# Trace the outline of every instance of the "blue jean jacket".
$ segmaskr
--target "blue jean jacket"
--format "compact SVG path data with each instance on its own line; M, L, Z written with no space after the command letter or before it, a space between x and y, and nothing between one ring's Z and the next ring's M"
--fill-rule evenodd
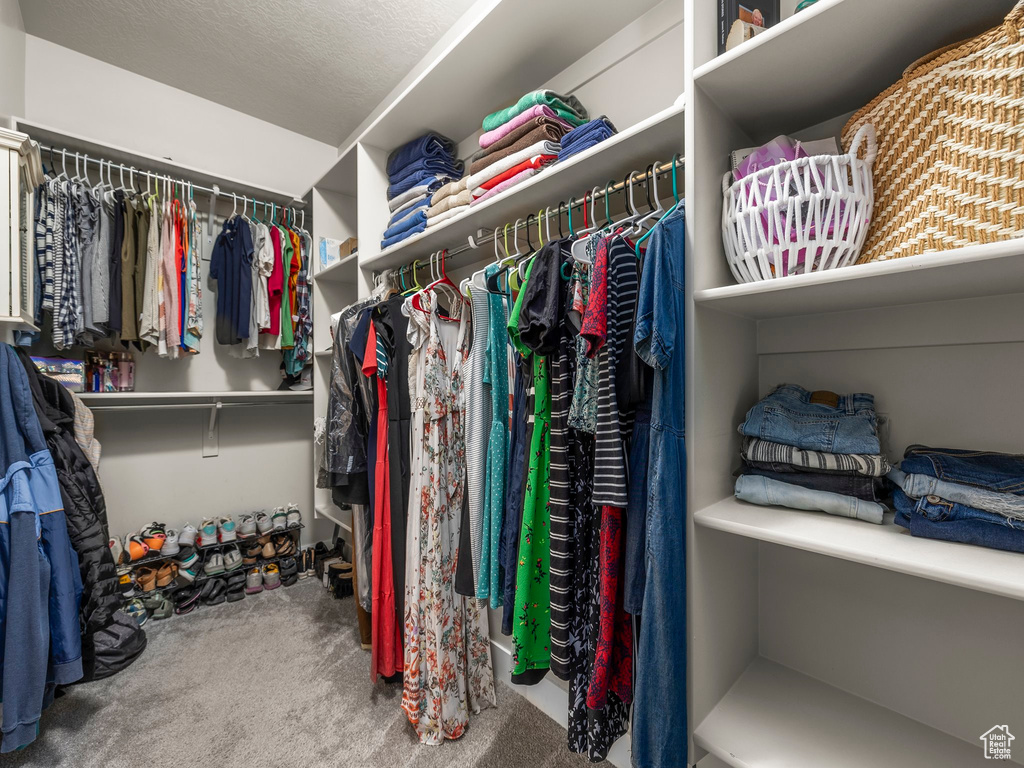
M864 393L841 395L826 391L812 392L795 385L780 386L750 409L739 430L742 434L804 449L843 454L881 454L880 445L877 435L877 422L873 395Z

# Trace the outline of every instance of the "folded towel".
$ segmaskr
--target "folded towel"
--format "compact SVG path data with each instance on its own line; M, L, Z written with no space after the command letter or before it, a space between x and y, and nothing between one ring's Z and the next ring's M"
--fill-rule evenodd
M381 249L384 250L402 241L422 232L426 229L426 225L425 220L417 223L415 227L399 233L389 238L385 238L381 243Z
M482 160L512 146L517 142L525 137L537 134L538 141L542 136L536 132L538 128L545 127L544 135L552 140L558 140L572 129L563 120L540 116L531 119L509 132L508 134L492 144L488 149L485 158L481 158L473 162L478 163Z
M524 161L539 155L557 155L560 149L559 142L541 141L503 158L476 174L469 176L467 182L467 188L474 191L474 196L477 196L477 191L483 183L489 180Z
M386 171L389 176L395 175L406 166L418 159L432 157L447 159L454 159L456 147L455 142L433 131L429 131L425 134L392 151L388 157Z
M448 171L440 172L424 170L415 173L400 182L392 182L388 189L387 196L390 201L408 191L436 180L443 183L463 176L461 166L456 172Z
M494 197L535 175L540 171L530 168L519 173L511 178L507 179L491 189L484 191L484 194L479 197L475 198L472 204L474 206Z
M585 122L589 118L586 110L577 98L573 96L564 96L549 90L539 90L524 95L516 104L491 114L484 118L482 127L485 132L492 131L533 106L541 105L548 106L560 117L575 126Z
M432 194L443 186L448 183L448 177L444 175L440 175L423 182L388 200L389 209L393 212L407 205L410 201L420 197L425 194Z
M391 238L421 223L425 224L427 216L425 208L420 208L394 225L390 227L383 233L382 238L387 239Z
M468 176L464 176L461 180L449 182L435 191L432 196L430 204L435 205L441 200L446 197L459 194L467 189Z
M454 207L435 216L428 217L426 227L428 229L441 223L461 213L469 207L469 203L465 203L459 206Z
M492 131L482 134L479 139L479 144L482 149L487 149L516 129L536 117L546 117L557 121L564 125L569 130L573 126L558 116L550 107L543 105L537 105L528 109Z
M615 127L606 117L602 116L574 129L563 136L561 140L562 149L559 154L558 160L562 161L571 156L596 145L617 133Z
M425 195L415 203L407 206L393 214L388 223L388 229L402 221L417 210L424 210L429 208L429 197Z
M527 169L539 170L545 166L553 163L558 159L556 155L538 155L522 162L485 182L476 190L478 196L482 195L487 191Z
M461 161L445 158L420 158L405 166L398 173L388 176L391 187L396 188L403 185L410 179L416 179L418 184L423 173L436 174L446 174L451 178L458 178L462 175L463 165Z
M457 194L445 196L435 204L429 207L427 213L428 219L432 218L453 208L471 204L473 197L471 190L464 189Z
M558 142L566 130L560 125L548 122L539 124L520 136L513 142L499 148L497 144L489 150L486 156L473 162L469 169L471 174L479 173L494 163L542 140ZM536 120L547 120L547 118L536 118Z

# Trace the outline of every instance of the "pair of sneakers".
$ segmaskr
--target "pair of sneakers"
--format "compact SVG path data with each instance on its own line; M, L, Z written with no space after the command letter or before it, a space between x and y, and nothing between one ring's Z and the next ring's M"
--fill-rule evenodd
M205 563L203 569L206 575L211 576L233 571L241 567L243 563L243 557L236 545L227 549L210 554Z
M272 515L273 529L279 531L288 529L301 527L301 512L296 504L290 503L286 509L283 507L276 507L273 511Z
M235 541L237 537L236 524L229 515L224 517L204 519L198 532L197 539L198 546L203 547L211 546L220 543Z
M255 594L265 590L271 590L275 589L281 585L281 572L277 565L273 563L269 563L262 566L262 568L258 566L250 570L247 575L245 592L248 594Z
M238 534L239 538L246 539L266 534L273 530L274 524L272 517L262 510L257 512L243 514L240 518L238 528Z

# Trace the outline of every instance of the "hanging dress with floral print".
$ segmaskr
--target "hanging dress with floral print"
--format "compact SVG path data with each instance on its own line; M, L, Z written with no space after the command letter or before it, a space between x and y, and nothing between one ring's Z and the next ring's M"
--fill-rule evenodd
M406 302L403 310L409 317L408 337L411 345L410 376L413 391L412 458L407 543L404 673L402 706L423 744L434 744L463 735L471 712L496 703L485 602L459 595L455 590L455 573L458 562L463 500L466 488L464 416L465 405L463 372L470 348L469 312L463 307L458 325L437 318L435 297L428 293L419 296L421 310Z

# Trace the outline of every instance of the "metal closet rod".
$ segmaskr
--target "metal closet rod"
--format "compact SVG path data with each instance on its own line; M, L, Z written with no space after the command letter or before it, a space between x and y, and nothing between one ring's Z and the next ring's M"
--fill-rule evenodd
M667 175L675 168L683 168L685 164L685 157L677 155L673 159L650 170L631 172L626 179L616 182L609 181L604 188L595 187L596 192L587 191L581 201L571 197L569 203L562 201L553 212L549 206L541 217L531 213L525 221L520 218L513 224L509 224L509 233L513 235L521 228L532 226L539 226L553 217L561 218L563 210L570 211L575 208L582 209L586 205L593 205L596 200L607 197L627 189L631 179L633 184L643 184L653 178ZM468 251L476 250L495 241L494 232L480 240L450 249L445 249L445 259ZM397 269L397 273L406 273L422 260L416 260ZM504 228L499 226L499 237L504 238ZM530 223L535 220L535 225Z
M287 206L273 201L259 200L252 196L239 194L223 190L217 185L209 187L167 174L163 174L139 169L119 163L62 148L57 148L40 144L40 151L49 153L51 160L51 166L55 165L52 158L54 154L60 154L62 161L62 167L66 170L66 161L69 156L74 158L76 162L80 160L87 166L92 163L100 169L102 181L102 170L104 166L111 168L118 167L120 175L127 171L131 175L137 174L151 179L158 182L169 181L189 186L194 190L203 192L215 196L231 197L235 201L242 200L251 202L255 205L272 206L276 208L305 209L305 201L292 197Z
M309 405L309 401L298 401L292 402L284 400L269 402L211 402L175 404L140 404L106 405L92 401L86 403L91 411L157 410L196 410L257 407L265 407L285 405Z

